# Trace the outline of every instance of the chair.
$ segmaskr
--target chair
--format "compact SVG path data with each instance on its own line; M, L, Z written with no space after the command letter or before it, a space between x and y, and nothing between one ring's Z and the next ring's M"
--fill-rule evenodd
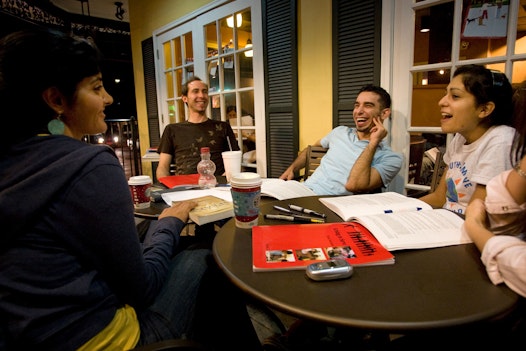
M433 192L439 184L443 174L446 169L446 164L443 159L443 153L442 151L438 151L436 155L435 165L434 166L433 173L430 186L430 192Z
M309 145L307 148L305 171L303 178L305 180L312 175L321 162L322 157L325 155L329 148L320 147L322 146L317 146Z
M424 153L426 139L420 139L418 140L412 140L410 143L409 164L408 167L408 183L420 184L420 179L422 164Z

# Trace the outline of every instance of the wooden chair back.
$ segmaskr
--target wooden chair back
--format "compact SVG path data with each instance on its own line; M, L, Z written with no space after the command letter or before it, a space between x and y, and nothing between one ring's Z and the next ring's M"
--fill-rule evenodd
M436 188L440 182L440 180L442 176L446 169L446 164L443 159L443 152L439 151L436 156L430 187L430 192L433 192Z
M419 140L411 141L410 146L409 160L408 171L408 183L420 184L420 178L423 159L425 148L426 139L421 139Z
M309 145L307 149L305 172L303 178L305 180L311 175L312 175L321 162L322 157L325 155L329 148L320 147L322 146L317 146Z

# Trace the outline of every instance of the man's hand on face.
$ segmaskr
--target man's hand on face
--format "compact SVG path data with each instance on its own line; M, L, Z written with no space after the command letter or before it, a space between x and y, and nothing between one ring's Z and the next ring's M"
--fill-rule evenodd
M387 131L385 128L381 119L381 117L377 116L379 117L374 117L373 120L374 125L371 129L370 134L370 143L375 143L373 144L378 145L381 141L383 139L388 135Z

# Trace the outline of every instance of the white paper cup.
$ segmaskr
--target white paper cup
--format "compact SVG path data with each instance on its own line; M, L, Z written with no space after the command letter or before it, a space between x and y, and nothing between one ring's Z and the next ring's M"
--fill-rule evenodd
M231 185L231 191L233 202L236 226L239 228L251 228L258 224L258 220L260 208L260 203L261 185L262 181L260 176L256 173L248 172L241 172L232 176Z
M227 183L231 183L232 176L241 172L241 167L242 151L225 151L221 153L224 165L226 178L227 179Z
M134 206L137 209L147 208L150 207L150 192L152 184L152 180L150 176L134 176L130 177L128 182Z

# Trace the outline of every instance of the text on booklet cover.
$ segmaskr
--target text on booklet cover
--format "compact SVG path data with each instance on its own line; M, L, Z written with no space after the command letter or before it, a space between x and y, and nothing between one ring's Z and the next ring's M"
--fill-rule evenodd
M351 265L378 265L394 263L394 256L381 245L367 229L358 223L340 223L304 224L272 225L258 226L252 227L253 271L292 270L304 269L308 265L317 261L339 258L347 260Z

